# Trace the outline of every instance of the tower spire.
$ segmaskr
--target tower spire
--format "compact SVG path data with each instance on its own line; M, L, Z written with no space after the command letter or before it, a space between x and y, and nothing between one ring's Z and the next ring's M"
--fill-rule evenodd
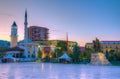
M28 56L28 50L27 39L28 41L27 29L28 22L27 21L27 8L25 11L25 16L24 29L24 40L25 48L25 52L24 53L27 58Z
M25 30L24 33L25 33L24 36L24 41L26 38L26 41L28 36L27 35L27 24L28 26L27 17L27 8L25 11L25 16L24 29Z

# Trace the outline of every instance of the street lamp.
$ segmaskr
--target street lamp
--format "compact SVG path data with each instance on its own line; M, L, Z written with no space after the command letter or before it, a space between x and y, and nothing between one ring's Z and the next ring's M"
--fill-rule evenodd
M38 48L40 48L40 45L38 45Z
M57 51L58 49L61 50L61 47L56 47L56 59L57 57Z

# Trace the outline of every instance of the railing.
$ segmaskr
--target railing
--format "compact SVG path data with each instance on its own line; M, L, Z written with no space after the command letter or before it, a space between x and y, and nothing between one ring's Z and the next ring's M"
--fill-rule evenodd
M33 62L37 60L41 60L41 58L15 58L15 62Z

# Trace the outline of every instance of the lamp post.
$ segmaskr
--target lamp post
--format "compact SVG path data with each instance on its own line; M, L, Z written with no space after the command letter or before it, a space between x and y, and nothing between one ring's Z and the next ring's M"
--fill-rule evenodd
M40 47L42 46L38 45L37 56L40 51Z
M57 47L55 51L56 51L56 59L57 57Z
M60 51L61 47L56 47L56 57L57 59L57 54L59 48Z
M116 45L116 51L118 54L118 47Z

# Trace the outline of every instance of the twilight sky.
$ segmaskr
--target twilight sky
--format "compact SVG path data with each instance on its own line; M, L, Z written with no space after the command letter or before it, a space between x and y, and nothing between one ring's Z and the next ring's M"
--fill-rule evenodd
M120 0L0 0L0 40L10 40L10 31L13 21L17 21L16 22L18 26L18 30L19 40L21 40L23 39L24 29L24 18L25 8L27 8L28 14L28 26L34 25L38 25L43 27L47 27L50 29L49 34L50 39L66 39L66 33L67 31L69 36L68 36L70 41L77 41L82 47L86 42L90 42L97 37L102 41L103 40L120 40Z

